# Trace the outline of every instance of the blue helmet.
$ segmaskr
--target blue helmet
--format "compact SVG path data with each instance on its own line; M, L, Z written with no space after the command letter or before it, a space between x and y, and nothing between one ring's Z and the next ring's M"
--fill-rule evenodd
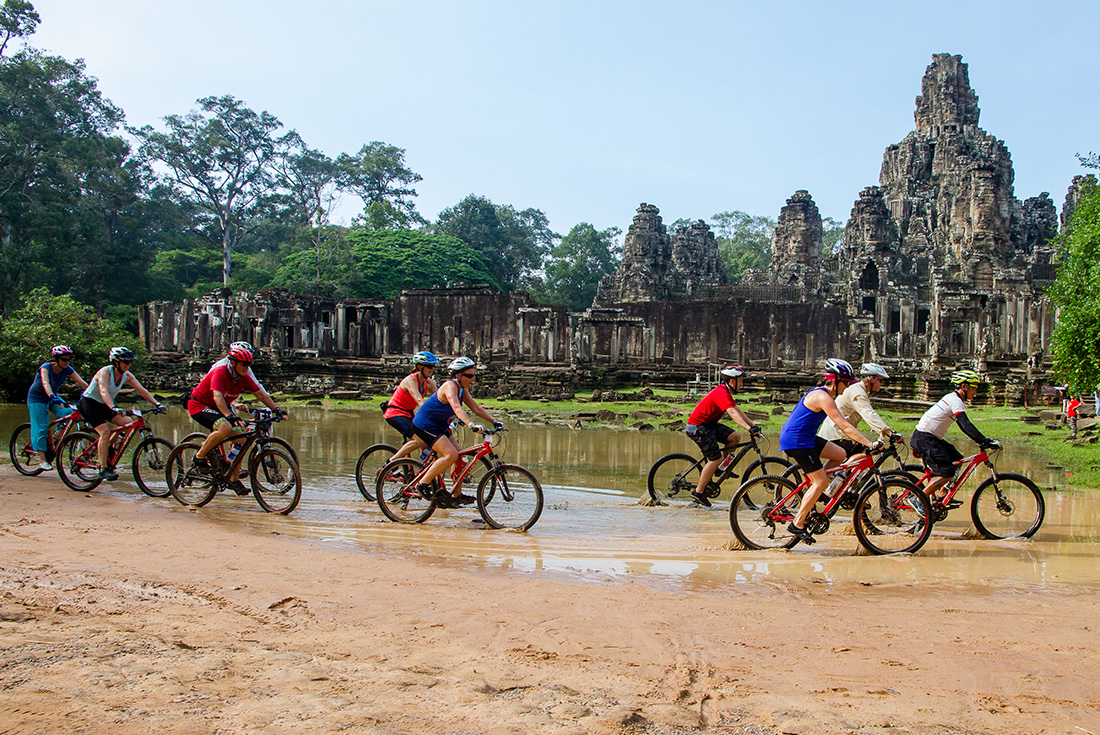
M426 351L419 351L413 355L412 362L414 366L418 366L422 365L433 366L438 365L440 361L437 356L430 352Z

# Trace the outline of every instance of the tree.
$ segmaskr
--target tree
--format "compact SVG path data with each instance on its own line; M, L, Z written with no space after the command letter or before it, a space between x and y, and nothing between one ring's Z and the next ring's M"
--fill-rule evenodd
M823 233L821 257L825 259L832 257L838 250L842 242L845 227L843 223L837 221L830 217L825 217L823 220Z
M615 240L622 233L618 227L612 227L601 231L587 223L580 223L572 228L559 244L552 248L544 264L545 277L541 285L535 291L536 298L546 303L563 304L571 311L580 311L591 305L594 299L599 281L602 277L615 271L621 259L621 247Z
M711 218L715 224L720 257L724 270L732 282L739 282L748 268L766 269L770 265L772 254L771 250L776 221L770 217L750 215L741 211L734 210L716 214Z
M276 167L291 138L275 136L282 124L268 112L256 113L239 100L228 96L199 98L200 111L192 111L185 116L171 115L164 119L168 132L158 132L150 126L131 131L142 143L140 154L149 162L162 164L161 180L207 219L223 254L222 281L228 286L232 268L232 253L239 240L271 213L278 183Z
M1100 385L1100 299L1096 298L1100 290L1100 187L1092 176L1083 185L1069 225L1056 239L1059 261L1056 281L1048 293L1059 308L1051 345L1055 374L1075 392L1091 391Z
M367 229L400 229L427 223L417 211L413 200L418 194L412 186L422 180L421 176L407 168L404 160L405 150L379 141L375 141L363 146L356 155L341 154L336 160L340 187L357 195L364 201L364 210L359 222Z
M6 0L0 11L0 57L4 54L9 42L16 38L26 38L34 33L40 20L39 16L31 3L24 0Z

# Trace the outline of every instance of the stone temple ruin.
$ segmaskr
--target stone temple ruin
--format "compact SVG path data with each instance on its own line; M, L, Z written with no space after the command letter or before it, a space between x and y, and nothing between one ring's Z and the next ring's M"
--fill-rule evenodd
M182 304L155 303L143 306L139 321L147 347L163 355L215 352L234 339L248 339L282 360L315 360L333 367L340 358L379 359L427 348L442 354L470 354L493 366L557 368L566 383L615 369L655 375L689 375L705 363L733 361L768 371L812 370L826 356L887 363L897 373L936 378L963 364L999 374L1008 391L1039 376L1054 322L1054 310L1043 294L1054 278L1053 252L1048 241L1057 234L1059 218L1048 193L1021 201L1014 195L1011 157L1005 144L980 128L978 101L960 56L937 54L927 69L916 102L914 131L885 150L878 186L865 187L854 204L838 250L822 253L822 219L809 191L796 191L779 213L773 240L773 260L768 272L750 272L739 285L725 281L714 235L703 221L668 232L655 205L641 204L629 228L619 270L601 281L592 307L572 315L562 308L532 304L523 293L500 294L478 286L407 292L388 303L324 299L268 291L253 295L219 292ZM1064 226L1075 202L1080 179L1074 179L1061 214Z

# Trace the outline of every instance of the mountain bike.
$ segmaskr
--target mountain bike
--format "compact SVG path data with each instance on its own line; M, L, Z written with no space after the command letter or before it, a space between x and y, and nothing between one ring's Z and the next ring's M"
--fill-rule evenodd
M292 455L275 443L269 443L251 451L255 445L271 438L271 425L284 419L283 414L264 409L250 411L254 419L244 422L252 427L242 434L229 437L218 443L207 455L208 467L195 466L195 456L202 444L195 442L185 442L176 447L168 458L165 476L171 495L184 506L201 507L207 505L220 491L231 488L230 478L247 461L248 475L253 496L262 509L269 513L290 514L300 502L302 488L300 467ZM237 443L244 441L238 449Z
M899 477L887 477L879 468L896 451L897 437L877 458L869 454L859 455L825 472L841 482L830 485L817 504L825 503L822 510L814 509L807 518L806 528L816 536L826 533L838 508L853 510L852 523L859 542L873 554L911 553L920 549L928 539L932 531L931 505L909 480ZM811 486L810 477L804 477L800 483L778 476L761 476L749 480L740 487L730 504L730 525L739 543L749 549L791 548L800 540L786 528L797 513L804 494Z
M655 505L665 505L670 500L691 500L691 495L697 487L702 468L706 461L704 457L697 458L687 453L673 453L662 456L652 465L647 478L647 492ZM707 496L712 499L719 497L722 483L731 478L740 477L734 470L751 450L757 456L745 469L741 477L743 482L754 476L780 474L792 464L779 456L768 456L764 454L757 437L750 435L747 440L728 448L723 448L724 457L707 487Z
M246 471L251 464L253 458L262 448L273 445L277 446L292 456L296 464L301 465L299 456L293 445L289 441L273 435L273 424L265 424L260 427L261 432L251 450L251 455L246 463L242 465L242 472ZM184 437L180 443L195 442L201 445L209 435L202 432L192 432Z
M526 531L537 522L543 509L543 493L540 483L530 471L518 465L503 463L493 449L494 437L506 429L487 429L483 430L481 443L460 451L459 458L449 474L454 485L461 485L486 459L493 467L478 481L476 497L477 508L484 521L492 528ZM387 518L398 523L424 523L437 508L435 492L447 491L445 474L432 481L428 495L421 495L417 488L430 465L410 456L388 462L379 472L375 490L376 501Z
M144 417L162 413L167 409L162 407L149 410L125 410L122 414L136 419L126 425L112 427L108 461L110 468L119 465L134 436L139 433L144 437L135 448L131 464L134 479L141 490L151 497L162 498L170 494L164 479L165 462L174 445L166 439L154 436ZM99 476L98 446L100 435L82 431L73 431L57 446L56 466L60 477L64 484L75 491L91 491L104 480Z
M32 449L31 424L27 422L18 426L13 433L9 442L9 455L16 470L25 476L37 476L45 470L40 466L40 454ZM71 411L68 415L51 420L47 432L47 458L53 458L56 454L56 449L64 438L73 430L89 430L75 405L66 403L63 405Z

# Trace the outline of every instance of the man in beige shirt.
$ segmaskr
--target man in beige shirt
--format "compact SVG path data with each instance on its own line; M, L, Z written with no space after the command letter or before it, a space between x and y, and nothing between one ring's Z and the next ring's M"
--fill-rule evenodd
M880 391L884 381L889 377L883 366L873 363L864 363L860 370L861 380L850 385L836 400L836 405L843 417L854 426L858 427L862 418L885 442L893 432L873 408L868 394ZM817 435L843 447L849 457L856 453L863 451L864 447L849 439L830 419L826 419Z

